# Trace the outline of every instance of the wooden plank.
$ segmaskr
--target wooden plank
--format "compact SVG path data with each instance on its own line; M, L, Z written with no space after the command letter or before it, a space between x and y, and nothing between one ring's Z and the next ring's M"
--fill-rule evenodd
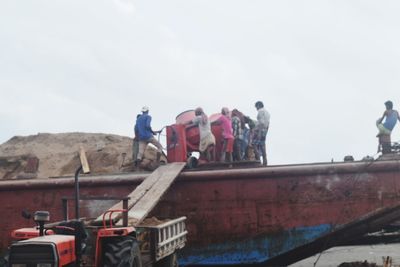
M128 202L128 208L129 212L128 215L130 224L136 225L142 221L156 204L157 204L162 196L168 189L184 167L186 163L178 162L165 165L159 167L153 172L127 196L130 197ZM122 201L121 201L108 210L118 210L122 209ZM115 221L122 217L122 213L113 213L112 219ZM95 220L97 223L102 221L104 213Z
M90 173L90 170L89 165L87 159L85 149L84 151L83 147L80 147L79 155L82 167L83 173L86 174Z
M184 167L186 163L174 163L174 165L169 168L164 170L161 175L159 179L142 198L138 201L136 205L129 209L128 215L129 221L136 225L140 223L144 219L145 219L148 214L155 206L159 201L163 195L168 189Z

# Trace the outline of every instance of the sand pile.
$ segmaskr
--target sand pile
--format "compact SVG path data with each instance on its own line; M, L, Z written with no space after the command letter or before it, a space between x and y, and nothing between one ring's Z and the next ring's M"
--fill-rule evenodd
M128 137L108 134L92 133L77 133L68 133L52 134L42 133L26 137L16 136L0 146L0 179L37 178L45 178L49 177L73 175L80 163L78 155L78 151L81 146L85 149L92 173L96 174L122 172L131 169L132 163L132 139Z

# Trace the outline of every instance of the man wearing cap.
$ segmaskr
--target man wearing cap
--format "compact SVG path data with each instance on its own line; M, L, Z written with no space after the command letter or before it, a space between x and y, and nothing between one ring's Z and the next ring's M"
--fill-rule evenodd
M142 115L138 118L135 126L135 130L138 134L139 140L139 151L137 156L137 160L139 163L142 159L143 155L148 143L150 143L157 147L157 163L158 161L159 163L162 152L162 145L155 139L153 135L154 135L158 132L153 131L151 127L151 116L147 113L149 113L149 109L146 105L142 109Z
M135 163L135 166L138 163L137 158L139 150L139 135L138 131L137 122L138 118L142 115L137 113L136 120L134 128L134 133L135 135L133 139L132 152L132 158Z

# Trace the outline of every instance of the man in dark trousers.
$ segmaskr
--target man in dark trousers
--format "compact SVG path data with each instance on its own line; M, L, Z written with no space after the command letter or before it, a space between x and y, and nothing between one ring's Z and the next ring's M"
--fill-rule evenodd
M268 132L270 121L270 115L266 109L265 110L263 102L259 101L258 100L255 104L255 108L257 109L257 120L256 125L254 129L254 133L252 143L256 156L257 159L259 160L262 155L262 162L263 166L266 166L267 164L266 147L265 142L266 144L266 136Z
M133 139L132 150L132 159L135 164L135 166L137 165L138 161L137 159L139 150L139 135L138 131L137 122L138 118L142 115L140 114L139 113L136 117L136 120L134 128L134 135L135 135Z
M142 113L137 120L135 127L135 132L139 133L138 134L139 142L139 149L137 157L137 161L139 164L142 160L144 152L148 144L150 143L157 147L157 163L159 163L161 157L162 151L162 145L155 139L153 135L160 132L156 132L152 130L151 125L151 117L149 114L149 109L146 105L142 109Z

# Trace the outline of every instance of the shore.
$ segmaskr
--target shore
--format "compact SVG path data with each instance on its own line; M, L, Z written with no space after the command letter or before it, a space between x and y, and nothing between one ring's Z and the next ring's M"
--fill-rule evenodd
M369 263L375 263L379 266L383 266L383 258L390 257L392 258L392 267L400 266L400 243L393 244L383 244L375 245L355 246L351 246L335 247L321 253L308 258L291 265L289 267L308 267L312 266L321 267L335 267L339 266L342 262L355 262L357 261L362 262L366 261Z

